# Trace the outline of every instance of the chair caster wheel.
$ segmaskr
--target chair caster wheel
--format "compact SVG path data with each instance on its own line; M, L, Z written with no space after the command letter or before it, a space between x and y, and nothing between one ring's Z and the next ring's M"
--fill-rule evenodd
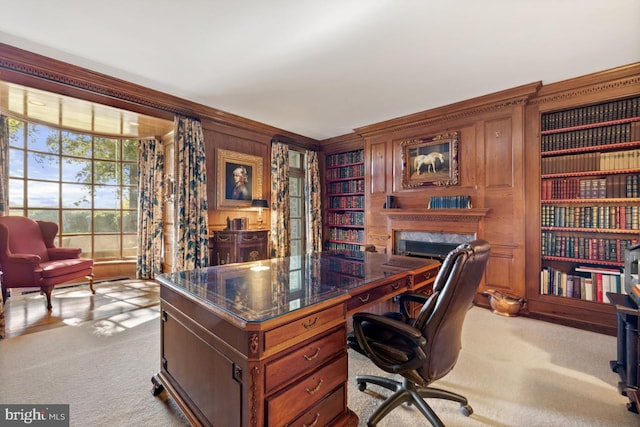
M159 379L154 376L150 379L153 385L151 392L153 396L157 396L163 392L164 391L164 387L160 381L159 380Z
M358 384L358 388L361 392L366 390L367 386L366 382L359 382Z
M469 405L464 405L460 407L460 411L464 416L468 417L473 414L473 410L471 406Z

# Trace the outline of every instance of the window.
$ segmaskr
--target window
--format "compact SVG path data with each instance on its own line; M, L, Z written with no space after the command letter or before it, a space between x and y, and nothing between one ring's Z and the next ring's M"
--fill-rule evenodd
M138 196L137 139L132 139L95 135L13 118L9 118L10 139L9 144L9 214L56 222L60 225L57 247L82 247L82 255L100 260L131 258L136 256L137 210Z

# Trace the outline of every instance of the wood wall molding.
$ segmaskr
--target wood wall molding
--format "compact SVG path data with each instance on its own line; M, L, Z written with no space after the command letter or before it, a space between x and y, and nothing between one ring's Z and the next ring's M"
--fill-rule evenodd
M172 119L174 114L179 114L251 131L270 137L277 134L284 135L300 143L316 147L319 141L233 114L158 91L48 57L0 43L0 79L23 85L91 101L118 108L126 109L167 119Z
M567 80L546 86L541 89L537 97L531 99L530 105L540 105L561 102L577 98L581 98L595 96L602 100L603 95L610 97L618 91L623 91L628 92L630 88L636 88L640 87L640 63L635 63L627 66L588 75Z
M421 128L440 123L446 123L466 118L474 118L484 114L511 108L525 103L537 93L541 86L541 81L528 84L461 102L437 108L358 128L354 130L358 135L368 138L387 133L400 131L412 128Z

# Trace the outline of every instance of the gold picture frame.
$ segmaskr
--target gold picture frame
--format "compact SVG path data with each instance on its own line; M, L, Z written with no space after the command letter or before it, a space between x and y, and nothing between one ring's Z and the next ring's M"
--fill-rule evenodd
M262 157L221 149L217 149L217 188L216 209L229 208L247 208L251 206L252 199L262 199L263 161ZM244 176L244 182L240 183L236 181L236 175L240 175Z
M402 185L403 189L409 189L432 185L441 186L458 185L458 161L457 154L458 132L450 132L441 134L431 138L406 140L401 142L402 166Z

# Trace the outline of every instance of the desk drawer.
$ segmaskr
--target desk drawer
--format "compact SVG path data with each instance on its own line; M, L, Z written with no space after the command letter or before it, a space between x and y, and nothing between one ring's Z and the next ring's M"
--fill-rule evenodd
M418 288L423 286L428 283L432 283L435 279L438 272L438 268L434 268L434 269L416 274L413 281L414 283L414 288Z
M322 400L303 415L287 425L287 426L316 427L326 426L331 421L344 412L347 405L346 398L346 391L344 386L341 386L327 397Z
M338 319L344 318L343 305L336 305L325 310L309 315L276 328L265 333L265 350L295 338L299 338L306 333L309 338L308 333L320 329L320 327L330 322L334 322ZM303 341L300 338L297 342Z
M265 367L265 394L290 380L321 365L342 352L345 352L346 334L345 328L343 327L338 330L330 334L313 341L297 350L272 362L267 363Z
M355 294L347 301L347 311L350 313L363 307L375 302L388 299L392 296L403 292L408 289L407 280L403 278L390 283L382 284L367 291Z
M308 410L339 386L343 385L347 381L348 365L347 353L339 358L315 372L295 383L290 387L277 395L268 399L266 404L268 424L270 426L284 426L287 422L300 414L307 413Z

